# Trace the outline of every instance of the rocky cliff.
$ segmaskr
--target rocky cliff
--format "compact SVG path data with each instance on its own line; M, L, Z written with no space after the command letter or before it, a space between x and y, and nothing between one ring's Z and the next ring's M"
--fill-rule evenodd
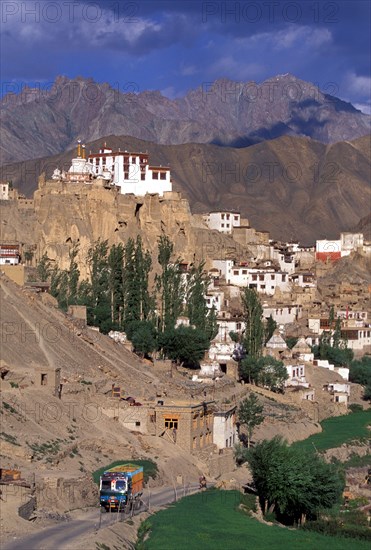
M192 216L188 201L177 192L167 193L164 198L154 194L139 198L132 195L121 195L117 190L82 184L70 184L48 181L41 176L38 189L34 194L34 201L28 201L26 209L22 204L22 200L14 201L1 201L1 210L2 228L0 237L3 242L21 242L24 248L34 247L35 260L39 260L45 251L49 258L57 261L61 268L67 268L69 264L69 253L72 243L79 243L78 263L83 278L87 277L86 255L91 245L99 239L108 241L110 245L128 241L129 236L134 238L140 233L145 247L153 252L153 259L156 263L157 239L162 234L167 234L174 244L175 254L187 262L203 259L217 255L231 254L237 258L246 253L246 249L234 241L231 236L221 234L215 231L210 231L199 219Z
M286 136L245 148L232 148L201 144L171 145L160 145L124 136L110 136L105 138L106 144L116 150L148 151L151 159L154 163L170 166L174 182L173 188L189 200L192 211L197 213L220 209L232 209L240 211L258 230L269 230L273 238L285 240L296 238L305 244L310 244L319 238L337 238L340 231L351 230L361 218L369 214L371 201L370 180L371 143L369 135L351 142L343 142L327 145L310 139ZM45 170L49 177L57 166L69 170L71 159L76 153L74 149L60 155L10 165L3 168L1 179L11 180L22 191L29 195L36 189L38 175ZM87 145L87 149L96 152L102 144L101 139Z

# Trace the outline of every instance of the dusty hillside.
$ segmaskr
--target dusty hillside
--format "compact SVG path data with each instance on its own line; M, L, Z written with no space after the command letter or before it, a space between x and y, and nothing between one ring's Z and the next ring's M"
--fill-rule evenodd
M180 191L189 200L192 212L203 212L220 208L239 210L258 229L269 230L275 239L299 238L305 245L319 238L337 238L340 231L350 230L358 223L360 218L369 214L371 191L369 186L370 166L370 137L350 142L340 142L328 146L308 138L284 137L245 148L232 148L201 144L169 145L159 145L124 136L110 136L104 139L112 149L148 151L152 162L170 166L174 182L174 189ZM44 170L49 178L55 167L69 169L74 150L56 156L5 166L2 170L2 178L13 182L23 192L30 196L36 188L38 175ZM102 144L102 139L87 144L87 150L97 151Z

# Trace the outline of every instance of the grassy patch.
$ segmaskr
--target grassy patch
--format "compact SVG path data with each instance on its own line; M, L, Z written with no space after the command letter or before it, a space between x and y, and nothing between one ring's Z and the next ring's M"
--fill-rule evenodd
M275 550L299 549L334 550L362 550L368 548L368 544L364 541L325 536L315 532L296 530L291 530L276 526L265 525L242 513L238 506L243 502L244 496L237 491L224 491L210 490L201 494L197 494L183 499L176 504L156 514L147 520L151 529L149 539L142 544L141 548L148 550L184 550L188 549L217 550L239 550L250 548L256 550L264 550L271 548Z
M3 404L3 408L13 414L18 414L18 411L8 403L4 401L3 400L2 406Z
M371 467L371 455L369 454L362 456L353 453L348 460L344 462L340 462L338 459L334 458L332 460L333 463L337 464L341 464L342 467L346 469L349 468L353 468L364 467L368 466Z
M322 451L340 446L344 443L349 443L353 441L358 441L368 437L371 431L366 427L371 424L371 410L361 412L357 412L342 416L329 418L321 422L322 429L321 433L315 434L304 440L293 443L293 446L299 447L307 451L311 451L315 450Z
M20 445L17 441L16 437L10 434L4 433L6 432L1 432L0 434L0 438L7 442L16 446L20 446Z
M28 446L33 450L34 456L36 460L41 460L46 457L50 463L51 459L50 455L56 455L60 451L60 447L61 439L51 440L45 443L40 444L36 443L31 444L26 442Z
M147 482L149 478L156 478L158 471L157 464L151 460L143 459L138 460L136 459L121 459L123 460L116 461L102 467L93 472L92 476L95 483L99 484L99 479L103 472L121 464L130 463L135 464L139 466L143 466L144 474L144 482Z

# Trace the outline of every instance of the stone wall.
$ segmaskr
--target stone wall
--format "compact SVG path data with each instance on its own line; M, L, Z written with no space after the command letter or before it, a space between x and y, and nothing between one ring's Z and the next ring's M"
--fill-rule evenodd
M215 454L207 459L207 463L209 471L209 476L216 478L225 473L233 471L236 467L233 451L232 449L228 450L224 449L222 454Z

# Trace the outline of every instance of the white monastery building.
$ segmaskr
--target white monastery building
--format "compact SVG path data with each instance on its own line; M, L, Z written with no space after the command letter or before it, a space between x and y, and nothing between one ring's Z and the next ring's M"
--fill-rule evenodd
M77 150L77 156L72 159L72 165L67 173L56 168L51 179L90 184L99 179L107 187L111 186L120 187L120 194L133 194L137 196L143 196L147 194L158 194L162 197L165 192L172 192L172 182L169 167L149 165L149 154L140 152L114 151L105 145L96 153L91 153L86 160L85 146L79 140Z

